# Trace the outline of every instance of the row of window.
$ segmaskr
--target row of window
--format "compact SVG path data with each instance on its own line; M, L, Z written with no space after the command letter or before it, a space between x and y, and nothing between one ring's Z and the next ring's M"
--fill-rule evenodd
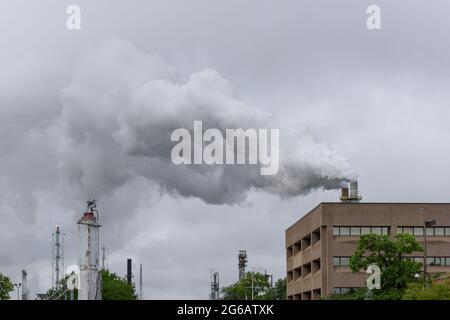
M430 266L450 266L450 257L427 257L427 265ZM349 266L350 261L350 257L346 257L342 256L343 257L335 256L337 257L333 257L333 264L335 267L348 266ZM425 258L421 257L408 257L411 259L415 261L423 264Z
M450 266L450 257L427 257L427 265L430 266ZM423 257L413 257L412 259L416 262L422 263L423 265L424 259Z
M336 294L347 294L355 291L360 288L352 287L336 287L333 289L333 293Z
M336 236L358 236L368 234L389 235L389 227L382 227L360 226L362 227L356 226L340 226L336 227L333 227L333 235Z
M333 265L336 267L345 266L349 266L350 261L350 257L333 257Z
M429 236L450 236L450 227L427 227L426 230L426 235ZM400 233L406 233L411 234L417 236L423 236L424 234L424 227L397 227L397 232Z

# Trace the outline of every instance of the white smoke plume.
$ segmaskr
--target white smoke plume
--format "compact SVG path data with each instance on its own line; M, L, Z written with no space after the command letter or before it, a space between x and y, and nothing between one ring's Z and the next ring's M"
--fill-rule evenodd
M274 117L239 100L230 83L213 70L208 69L192 74L187 81L182 81L174 68L166 64L158 55L145 55L126 42L116 40L108 42L82 57L76 67L71 83L62 91L61 98L63 103L62 124L63 132L60 149L60 167L64 176L72 183L78 184L92 195L111 191L136 177L143 177L157 183L163 191L186 197L197 197L210 204L234 204L244 202L248 191L254 189L289 197L306 193L315 188L333 189L339 187L342 182L355 179L356 174L346 159L324 144L315 142L310 134L295 132L275 123ZM241 165L201 165L175 166L169 157L174 143L170 141L171 132L178 127L191 129L195 120L202 120L204 128L280 128L280 170L275 176L260 176L257 166Z

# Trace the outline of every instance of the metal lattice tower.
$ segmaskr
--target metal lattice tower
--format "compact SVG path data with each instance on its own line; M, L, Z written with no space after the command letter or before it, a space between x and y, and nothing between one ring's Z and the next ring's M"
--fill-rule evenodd
M239 280L243 279L245 276L245 269L247 265L248 260L247 259L247 251L245 250L240 250L238 256L239 277Z
M58 289L59 287L59 281L63 278L64 262L64 234L60 232L60 228L57 224L55 232L52 235L52 284L53 288Z
M219 273L212 270L211 273L211 288L210 299L213 300L219 300L220 296L219 295L220 288L219 290Z

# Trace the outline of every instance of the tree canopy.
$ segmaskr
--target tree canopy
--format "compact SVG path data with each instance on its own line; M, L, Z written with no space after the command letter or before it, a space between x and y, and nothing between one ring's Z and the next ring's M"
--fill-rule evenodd
M101 270L100 273L102 280L102 300L136 300L137 297L134 286L129 284L125 278L119 277L116 273L112 273L108 270ZM61 300L68 299L68 293L64 294L63 293L66 287L66 283L68 278L67 274L60 282L60 288L63 288L58 292L52 288L47 291L47 296L53 299L57 299ZM74 299L77 300L77 290L75 290L74 295Z
M9 293L14 290L14 286L9 277L0 273L0 300L8 300L11 298L10 297Z
M424 286L422 282L410 283L407 288L402 298L404 300L450 300L450 279L447 279L441 282L437 281L431 282Z
M276 281L274 287L272 287L268 276L258 272L247 272L241 280L229 286L222 289L223 299L226 300L252 300L252 296L254 300L282 300L286 299L286 283L285 279L280 279Z
M416 274L420 272L422 267L421 263L416 262L408 256L413 253L422 251L422 246L411 234L397 234L393 239L386 235L367 234L361 236L356 250L350 259L350 267L353 272L359 272L364 271L371 265L375 264L380 268L381 274L381 289L369 292L367 288L362 288L339 298L358 299L362 299L366 298L375 299L401 299L406 289L410 283L417 283ZM336 298L336 295L331 296Z
M100 271L102 278L102 300L136 300L138 295L136 295L134 286L129 284L125 278L120 277L114 273L110 273L109 270L102 270Z

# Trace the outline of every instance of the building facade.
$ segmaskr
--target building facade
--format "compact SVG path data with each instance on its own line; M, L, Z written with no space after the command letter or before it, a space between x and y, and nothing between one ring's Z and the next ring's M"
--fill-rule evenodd
M360 235L369 233L384 234L394 237L398 233L410 233L416 236L417 240L423 244L425 231L427 236L427 269L428 273L450 272L450 204L426 203L322 203L315 208L286 230L287 274L287 296L289 300L314 300L335 293L344 293L357 288L365 286L366 280L369 275L365 273L352 273L348 265L350 257L356 249ZM410 254L416 261L423 262L423 252ZM424 228L424 220L435 220L436 224L432 227Z

